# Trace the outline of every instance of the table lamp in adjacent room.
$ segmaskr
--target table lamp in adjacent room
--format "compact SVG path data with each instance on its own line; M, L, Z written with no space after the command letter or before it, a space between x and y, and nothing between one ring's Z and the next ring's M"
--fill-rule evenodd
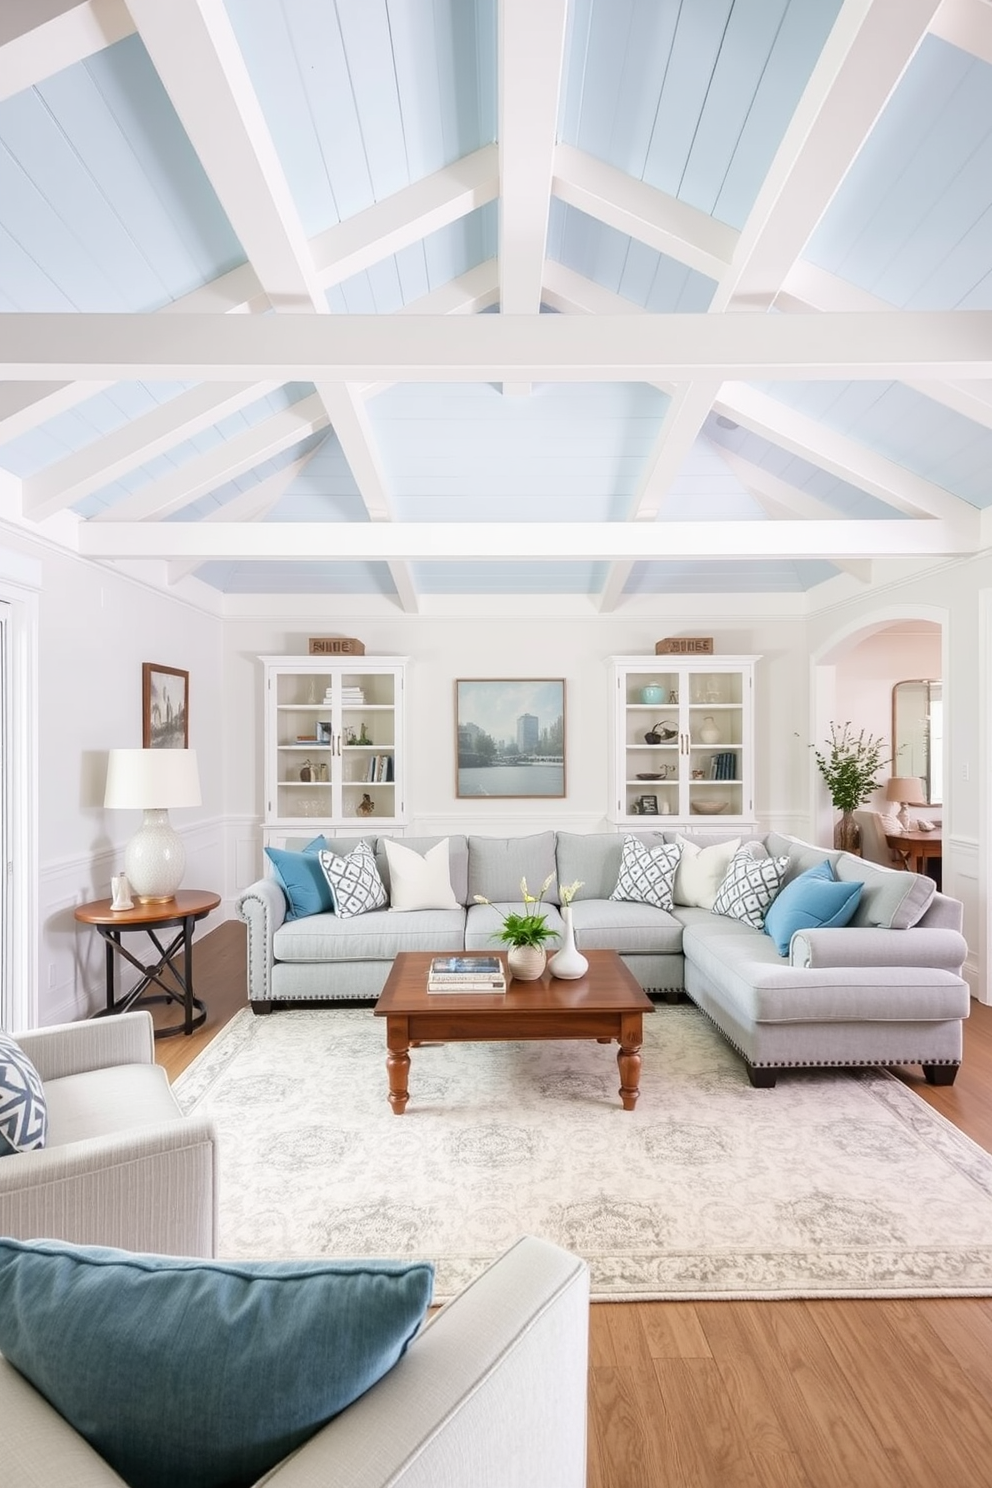
M900 803L900 809L897 814L902 830L909 830L911 817L908 808L928 805L920 777L890 777L886 784L885 800Z
M104 806L116 809L141 809L144 821L125 849L125 871L134 899L147 903L167 902L172 899L181 882L185 866L185 851L182 841L169 822L168 808L195 806L202 803L195 750L122 748L109 750Z

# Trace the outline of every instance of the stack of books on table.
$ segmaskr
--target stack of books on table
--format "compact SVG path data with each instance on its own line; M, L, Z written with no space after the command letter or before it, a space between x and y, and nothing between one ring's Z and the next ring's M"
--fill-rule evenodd
M485 955L449 955L433 957L428 976L428 991L432 993L504 992L506 985L501 959L497 956Z

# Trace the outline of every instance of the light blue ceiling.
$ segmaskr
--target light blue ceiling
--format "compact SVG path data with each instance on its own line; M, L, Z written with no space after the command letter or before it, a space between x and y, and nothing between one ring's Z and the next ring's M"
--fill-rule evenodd
M199 292L246 264L246 256L153 62L155 45L133 34L0 101L0 311L60 311L203 311ZM318 235L497 140L500 108L530 107L529 97L500 97L496 0L224 0L304 237ZM557 139L735 230L744 227L841 8L839 0L568 0ZM358 393L391 518L405 522L518 521L523 562L438 561L408 565L420 594L600 594L612 567L527 552L526 523L631 520L668 432L665 390L604 380L505 391L495 384L396 385ZM887 305L917 309L992 308L992 66L929 34L858 149L803 251L804 260ZM115 470L71 506L81 519L113 520L117 505L258 431L258 452L162 515L167 522L237 519L264 480L303 462L256 521L368 522L369 509L343 446L327 423L275 456L264 424L315 391L300 381L248 395L245 406L187 438L178 419L172 443L117 474L114 442L133 420L183 409L198 383L121 383L30 407L47 389L0 389L0 468L23 480L60 474L61 462L82 449ZM941 400L940 390L890 383L782 381L760 386L786 428L792 411L823 427L823 442L708 418L656 498L657 521L770 521L730 457L736 455L847 519L909 519L873 491L832 474L818 448L836 434L901 471L930 480L972 509L992 506L992 412L970 420ZM394 315L472 273L484 287L477 304L498 314L500 203L494 200L389 252L370 253L368 267L325 290L330 313ZM551 194L545 258L638 311L706 315L718 285L685 256L668 255ZM806 592L837 573L825 560L785 561L755 556L719 562L635 562L626 594ZM396 597L387 564L303 561L204 562L199 581L229 594L342 593Z

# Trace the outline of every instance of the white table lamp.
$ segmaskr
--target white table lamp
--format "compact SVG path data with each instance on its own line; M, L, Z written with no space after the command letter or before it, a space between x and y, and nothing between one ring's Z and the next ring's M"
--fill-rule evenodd
M168 808L198 805L202 803L195 750L122 748L110 750L104 804L107 808L143 810L143 822L125 849L125 871L135 900L147 903L166 902L174 897L185 870L185 851L182 841L169 822Z
M911 819L909 806L923 806L928 804L920 777L892 777L886 782L885 795L886 800L900 803L900 809L897 814L902 830L908 830Z

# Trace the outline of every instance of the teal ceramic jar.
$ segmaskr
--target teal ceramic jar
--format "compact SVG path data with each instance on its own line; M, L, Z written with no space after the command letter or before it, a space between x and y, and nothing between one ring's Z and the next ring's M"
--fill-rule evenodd
M646 704L651 704L655 705L663 703L666 699L667 694L664 688L657 684L651 684L641 688L641 701Z

